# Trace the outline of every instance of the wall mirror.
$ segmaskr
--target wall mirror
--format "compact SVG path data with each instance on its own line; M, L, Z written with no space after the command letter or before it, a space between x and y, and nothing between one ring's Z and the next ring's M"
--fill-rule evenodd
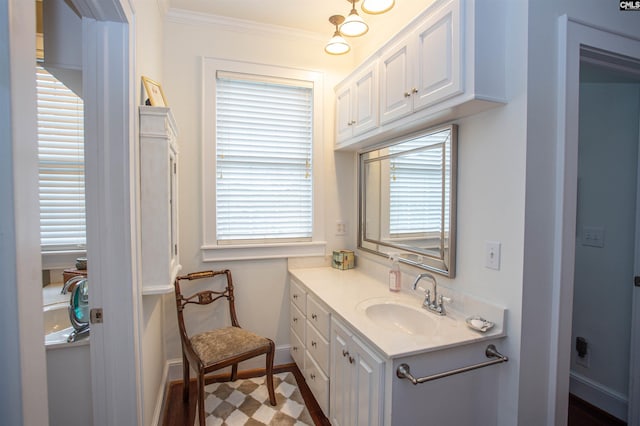
M383 147L359 154L359 226L358 245L360 249L387 257L392 254L397 254L400 261L453 278L455 273L457 128L454 124L420 132L396 139Z

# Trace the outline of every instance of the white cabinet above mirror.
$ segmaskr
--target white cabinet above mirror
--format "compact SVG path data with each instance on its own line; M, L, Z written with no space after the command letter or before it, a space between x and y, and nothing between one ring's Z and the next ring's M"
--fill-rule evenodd
M505 15L501 2L483 2L479 5L473 0L438 0L429 7L368 59L352 74L336 87L336 150L358 150L386 142L396 137L483 111L506 103L505 76ZM346 121L343 99L345 87L352 87L363 71L374 66L378 68L375 92L366 94L374 105L376 125L364 127L352 113ZM346 126L354 127L361 126L358 132ZM352 90L351 103L356 98Z

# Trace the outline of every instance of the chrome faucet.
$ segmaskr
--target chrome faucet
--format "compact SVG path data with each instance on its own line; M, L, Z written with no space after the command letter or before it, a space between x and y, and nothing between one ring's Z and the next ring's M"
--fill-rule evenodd
M417 276L412 286L412 290L416 290L419 281L424 278L428 278L432 281L433 285L433 299L431 296L431 290L426 288L425 293L425 298L422 305L423 308L436 313L440 315L446 315L446 313L443 301L443 296L439 296L437 292L437 283L436 279L432 274L428 273L422 273Z

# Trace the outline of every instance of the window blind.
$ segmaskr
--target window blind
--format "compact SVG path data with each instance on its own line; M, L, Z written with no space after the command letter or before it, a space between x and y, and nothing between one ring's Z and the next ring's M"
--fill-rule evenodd
M84 158L83 103L81 99L43 68L39 64L36 68L37 90L37 121L39 172L39 188L41 245L43 251L52 251L76 249L84 249L86 242L85 198L84 175Z
M450 154L447 149L448 144L444 143L446 139L446 133L439 133L425 136L402 144L397 147L405 152L414 149L412 153L391 158L390 183L390 227L389 232L391 237L426 236L431 233L441 233L443 228L447 223L442 223L443 210L448 204L450 180L444 178L444 164L448 164L445 160ZM393 154L394 147L390 147L390 153ZM449 215L444 215L447 220Z
M218 244L282 242L287 241L310 241L312 236L312 115L313 95L312 88L302 82L284 82L218 72L216 82L216 233Z

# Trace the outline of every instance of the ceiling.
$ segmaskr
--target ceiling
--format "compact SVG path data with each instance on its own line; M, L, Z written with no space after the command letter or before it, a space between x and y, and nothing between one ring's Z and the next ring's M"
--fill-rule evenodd
M347 16L352 8L349 0L169 0L169 7L213 15L222 16L261 23L294 28L324 35L329 39L333 33L334 27L328 20L331 15L337 14ZM376 22L382 22L383 16L391 14L400 7L397 0L394 9L383 15L368 15L362 12L357 2L356 9L369 25L370 29L375 27Z

